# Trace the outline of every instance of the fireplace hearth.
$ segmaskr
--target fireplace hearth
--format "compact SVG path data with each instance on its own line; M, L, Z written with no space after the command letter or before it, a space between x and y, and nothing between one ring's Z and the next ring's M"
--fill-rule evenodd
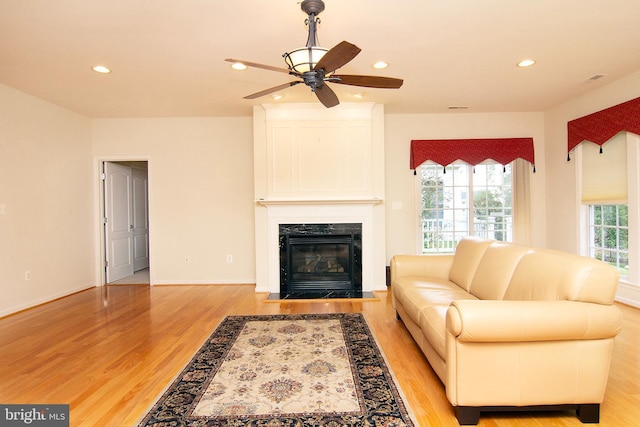
M280 294L277 299L317 298L356 298L363 297L362 286L362 223L336 223L334 224L279 224L280 273Z

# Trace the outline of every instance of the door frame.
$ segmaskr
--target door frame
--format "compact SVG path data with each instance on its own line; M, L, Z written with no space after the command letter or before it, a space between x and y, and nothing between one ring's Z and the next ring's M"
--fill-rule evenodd
M152 224L153 220L152 213L152 197L151 195L152 181L151 177L152 163L150 156L96 156L94 159L94 181L96 185L94 204L94 216L96 219L94 231L95 240L97 245L96 251L95 268L95 280L96 286L102 286L106 285L106 272L104 267L104 263L106 259L104 225L103 220L104 216L105 204L104 184L102 178L102 166L104 162L130 162L134 161L147 162L147 168L148 190L147 194L149 209L148 213L149 239L149 258L150 286L154 285L153 272L154 270L152 252Z

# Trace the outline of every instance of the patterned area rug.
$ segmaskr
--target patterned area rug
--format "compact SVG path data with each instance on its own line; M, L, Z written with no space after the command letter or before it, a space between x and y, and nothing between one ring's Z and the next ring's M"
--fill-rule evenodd
M227 316L141 422L139 426L267 426L271 427L282 426L414 426L389 370L362 314L343 314L244 316Z

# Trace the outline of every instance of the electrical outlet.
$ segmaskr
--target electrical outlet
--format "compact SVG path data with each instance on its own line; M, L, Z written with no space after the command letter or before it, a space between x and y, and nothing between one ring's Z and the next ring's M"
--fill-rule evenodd
M26 270L24 274L25 280L26 281L30 281L31 279L31 271L27 270L27 272Z
M232 263L233 261L233 256L231 255L227 255L226 258L227 263Z
M184 262L187 263L191 262L190 261L190 259L188 256L184 258Z

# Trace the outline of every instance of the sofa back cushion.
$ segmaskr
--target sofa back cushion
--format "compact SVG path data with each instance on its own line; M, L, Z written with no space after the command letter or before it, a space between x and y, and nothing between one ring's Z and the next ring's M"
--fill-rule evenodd
M495 241L486 250L481 259L471 282L469 292L480 299L487 300L501 300L504 296L511 279L514 271L520 260L531 248L505 242Z
M557 251L541 249L531 249L520 260L515 270L504 297L505 300L566 300L590 302L604 304L612 304L614 299L618 283L619 275L618 271L610 265L598 260Z
M479 239L479 238L468 237L461 240L457 245L453 262L449 274L449 280L453 282L468 292L470 288L471 282L482 257L487 249L493 242L492 240Z

